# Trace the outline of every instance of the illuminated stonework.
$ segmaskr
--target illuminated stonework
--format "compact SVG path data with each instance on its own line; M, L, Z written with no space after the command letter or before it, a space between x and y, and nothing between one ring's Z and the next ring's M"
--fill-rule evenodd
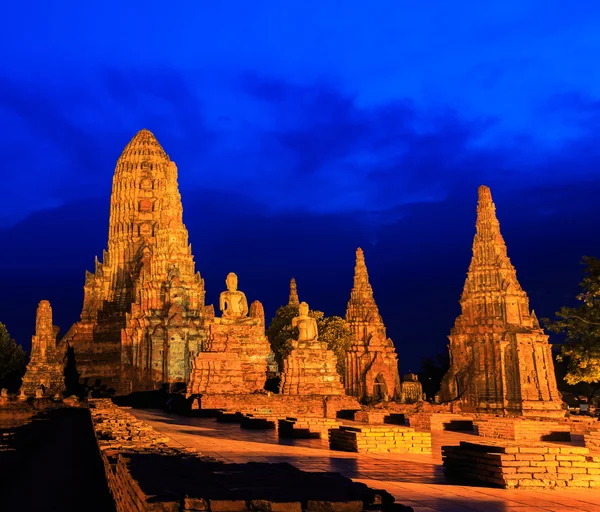
M63 340L74 347L77 367L83 379L92 385L97 380L122 392L159 388L164 384L187 383L192 361L206 338L207 322L211 321L211 308L204 308L205 292L203 278L196 272L187 230L182 221L182 205L177 180L177 168L150 131L143 129L127 145L116 164L111 197L108 246L100 263L96 258L95 271L86 273L83 310L80 321L73 325Z
M534 312L529 310L529 299L518 282L515 269L509 260L489 187L480 186L476 230L472 251L473 255L460 302L462 311L449 335L451 366L442 383L441 398L445 401L458 400L465 406L481 412L540 416L561 414L561 400L557 389L551 350L547 336L541 328Z
M52 324L52 309L50 303L46 300L42 300L38 306L36 316L36 332L32 339L32 347L30 360L22 382L21 393L30 396L39 395L53 397L64 390L64 379L63 366L60 361L60 356L57 350L57 339L59 328Z
M398 370L397 355L392 340L386 337L386 329L375 302L362 249L358 248L356 252L354 283L346 313L346 320L354 333L354 342L348 350L346 362L345 385L347 394L366 400L394 398L400 398L401 390Z
M265 334L264 308L259 301L254 301L249 308L245 294L237 289L237 276L231 272L226 279L228 290L221 293L220 300L221 318L215 318L209 329L208 337L203 349L194 359L189 383L187 387L187 395L204 394L238 394L251 393L263 389L267 378L267 360L272 350Z
M327 348L327 343L318 340L318 329L316 320L309 315L309 308L307 302L301 302L299 306L299 314L292 321L292 327L298 327L299 333L298 339L292 341L292 350L283 363L283 369L281 374L280 393L287 395L344 395L344 389L341 380L336 368L337 358L334 352Z

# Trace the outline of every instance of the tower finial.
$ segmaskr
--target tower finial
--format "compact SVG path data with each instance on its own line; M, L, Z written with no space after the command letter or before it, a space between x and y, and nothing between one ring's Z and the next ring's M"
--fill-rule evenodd
M291 278L290 283L290 289L288 305L299 306L300 303L299 300L295 278Z

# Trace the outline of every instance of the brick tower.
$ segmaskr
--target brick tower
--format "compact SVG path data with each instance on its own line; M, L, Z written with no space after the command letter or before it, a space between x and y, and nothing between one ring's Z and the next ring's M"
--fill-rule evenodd
M354 284L348 304L345 318L354 334L354 342L347 352L345 380L346 393L361 399L378 399L399 397L401 390L398 370L397 355L392 340L386 337L386 329L375 302L362 249L358 248L356 252L356 260L354 278Z
M443 401L458 400L468 409L507 415L552 416L561 415L561 400L557 389L552 355L547 336L541 328L534 312L529 310L529 299L518 282L515 269L509 260L489 188L482 185L479 189L476 229L472 250L473 254L460 302L462 311L449 335L451 366L442 383L441 396Z
M100 263L96 257L95 273L86 272L83 309L79 320L62 339L73 346L78 370L90 385L97 380L124 393L135 390L155 389L167 384L185 383L189 378L191 359L199 351L206 336L206 324L211 321L212 309L204 306L205 292L203 279L196 273L187 230L182 221L182 205L177 180L177 168L150 131L142 128L127 145L116 164L111 195L108 246Z
M37 389L42 389L44 396L52 397L64 391L65 387L62 359L57 352L57 339L59 328L53 325L51 304L46 300L41 300L38 306L36 316L36 329L35 334L32 338L32 345L31 356L22 383L21 392L29 396L35 395Z

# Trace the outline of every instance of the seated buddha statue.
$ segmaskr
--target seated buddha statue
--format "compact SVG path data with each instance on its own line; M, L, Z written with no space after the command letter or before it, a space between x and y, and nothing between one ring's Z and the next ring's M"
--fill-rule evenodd
M226 281L227 291L222 292L220 295L220 309L222 312L222 319L228 321L240 321L246 319L248 314L248 303L245 294L237 289L238 282L238 278L236 274L232 272L227 275Z

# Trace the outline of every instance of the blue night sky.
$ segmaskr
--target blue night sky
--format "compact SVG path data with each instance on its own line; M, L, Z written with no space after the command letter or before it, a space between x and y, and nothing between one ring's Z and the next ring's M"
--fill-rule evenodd
M106 246L111 182L116 159L131 137L144 126L152 131L178 166L184 213L197 264L207 286L207 303L216 303L227 273L235 270L249 299L263 301L268 319L287 298L289 277L296 277L301 299L329 314L343 315L351 288L355 247L364 248L377 303L400 356L401 371L418 370L420 357L444 351L470 260L478 185L490 185L512 262L538 316L550 316L577 293L582 255L600 256L600 148L596 138L600 127L599 2L585 1L572 5L558 0L430 2L384 1L275 1L245 2L159 1L43 2L37 0L4 5L0 78L0 152L3 158L0 210L0 317L17 341L29 347L38 300L50 299L63 334L78 317L82 306L84 273Z

